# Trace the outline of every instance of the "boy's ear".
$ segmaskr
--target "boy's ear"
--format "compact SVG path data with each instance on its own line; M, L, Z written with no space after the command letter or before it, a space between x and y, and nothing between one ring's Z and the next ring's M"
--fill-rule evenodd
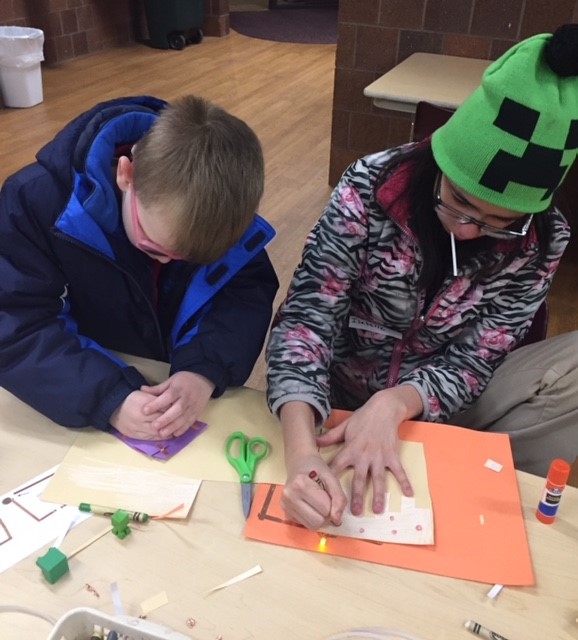
M118 159L116 177L117 185L121 191L126 192L132 184L133 180L133 169L131 160L126 156L122 156Z

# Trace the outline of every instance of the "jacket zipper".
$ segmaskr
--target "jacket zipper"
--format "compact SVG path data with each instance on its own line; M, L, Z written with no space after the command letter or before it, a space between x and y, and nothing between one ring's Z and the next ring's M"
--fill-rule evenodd
M157 336L158 343L160 344L163 351L168 357L168 354L163 339L155 308L139 284L131 273L124 269L116 262L85 244L67 235L60 231L52 229L52 232L59 238L90 253L96 257L107 262L120 272L127 276L144 299L151 313ZM154 295L158 296L157 288L158 278L156 278L154 283L155 289Z
M393 348L388 369L388 375L386 381L385 388L390 388L396 385L399 375L399 371L402 361L402 355L406 345L411 337L412 337L425 325L443 298L445 293L450 287L449 285L432 301L427 312L422 314L423 308L424 296L423 292L420 292L420 298L418 302L419 311L417 316L410 327L405 333L400 340L397 341Z

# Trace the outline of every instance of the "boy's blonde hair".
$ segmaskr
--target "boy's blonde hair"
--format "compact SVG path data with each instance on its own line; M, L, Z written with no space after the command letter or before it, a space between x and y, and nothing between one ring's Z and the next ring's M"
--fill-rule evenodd
M178 99L163 110L157 121L136 145L133 154L133 175L135 192L144 206L166 213L174 232L174 246L168 248L184 258L199 264L208 264L223 256L241 237L253 221L264 188L264 163L261 145L256 135L246 123L217 106L199 97L189 96Z

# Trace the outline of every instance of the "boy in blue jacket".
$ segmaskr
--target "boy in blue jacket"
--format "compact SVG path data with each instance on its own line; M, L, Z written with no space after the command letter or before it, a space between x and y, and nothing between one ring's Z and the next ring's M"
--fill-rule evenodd
M211 396L218 397L227 387L244 384L260 352L267 331L278 281L264 248L275 234L270 225L255 213L263 192L264 166L261 145L247 124L201 98L188 96L169 104L146 95L101 103L72 121L38 153L37 160L8 179L0 192L0 385L56 422L69 427L93 426L106 431L111 425L130 438L157 439L181 435L196 421ZM142 374L116 357L110 349L171 363L170 378L157 386L148 386Z

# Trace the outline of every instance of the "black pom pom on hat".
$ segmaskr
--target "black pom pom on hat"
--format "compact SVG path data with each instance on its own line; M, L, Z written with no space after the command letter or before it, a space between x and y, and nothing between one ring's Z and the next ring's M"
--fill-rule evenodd
M571 23L563 25L556 30L547 44L545 51L546 60L553 72L562 77L578 76L578 24Z

